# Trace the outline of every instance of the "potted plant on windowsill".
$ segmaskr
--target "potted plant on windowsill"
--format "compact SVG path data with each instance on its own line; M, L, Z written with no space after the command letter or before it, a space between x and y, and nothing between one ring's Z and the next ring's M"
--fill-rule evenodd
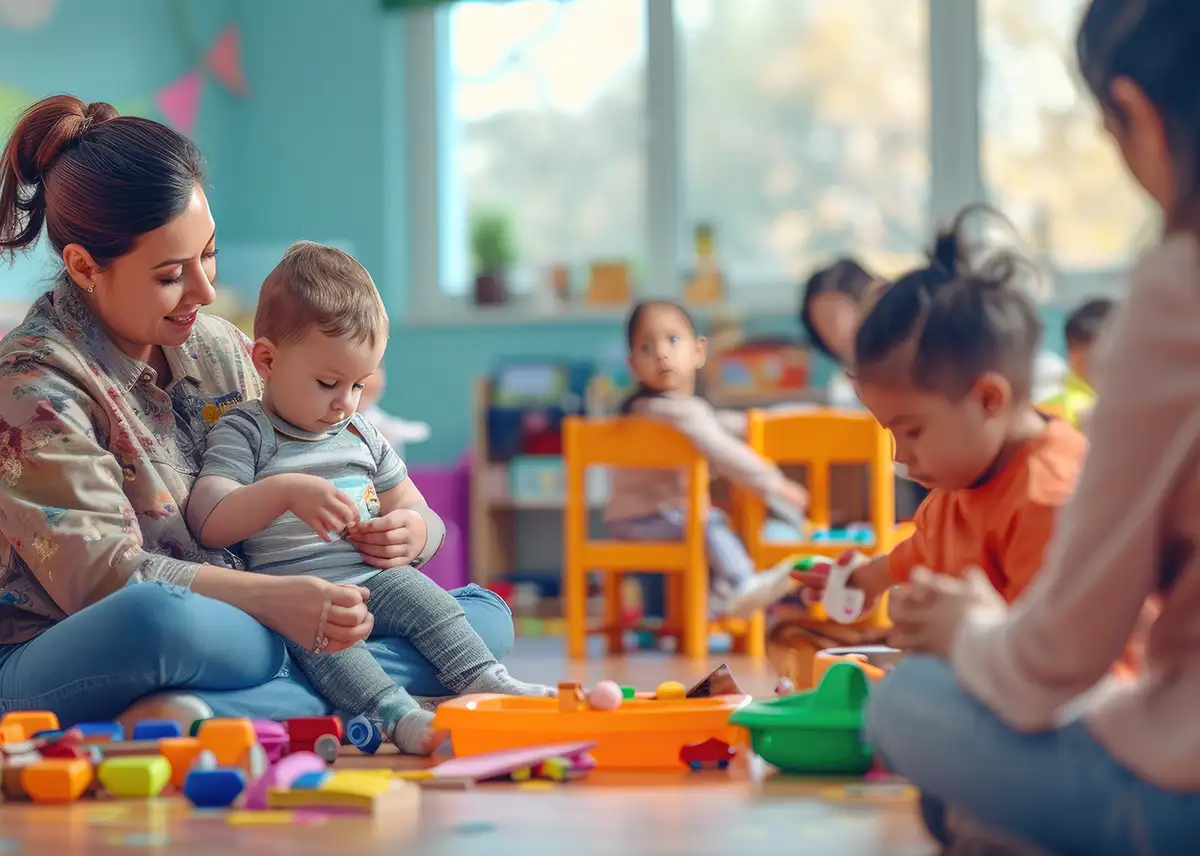
M508 275L517 258L510 216L501 211L478 211L471 218L471 244L475 268L474 296L476 305L502 304L508 300Z

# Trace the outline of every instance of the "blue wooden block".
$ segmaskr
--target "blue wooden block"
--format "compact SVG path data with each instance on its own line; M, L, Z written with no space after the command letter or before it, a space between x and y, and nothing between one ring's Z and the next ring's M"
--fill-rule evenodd
M134 727L132 740L156 740L160 739L182 737L184 733L179 723L173 720L165 719L153 719L139 722Z
M325 780L329 778L331 771L315 771L302 774L292 781L291 786L291 790L314 790L319 789Z
M382 735L378 727L365 716L359 715L350 720L345 727L345 734L348 742L365 754L374 755L382 743Z
M213 770L194 770L188 774L184 784L183 795L198 808L222 808L230 806L246 787L247 781L245 773L241 769L225 768Z
M79 729L82 733L85 741L107 740L111 742L124 740L124 728L117 722L88 722L77 724L73 727Z

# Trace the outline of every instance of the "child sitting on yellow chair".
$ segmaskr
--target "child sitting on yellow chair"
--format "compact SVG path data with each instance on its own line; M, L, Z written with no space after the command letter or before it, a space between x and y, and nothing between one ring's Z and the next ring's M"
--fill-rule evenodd
M1064 420L1046 417L1034 407L1030 394L1042 327L1038 313L1019 280L1032 266L1012 254L994 254L978 264L966 251L962 234L970 209L938 237L928 264L901 277L880 293L857 329L854 352L856 386L865 405L896 438L896 460L906 466L909 476L932 490L915 517L916 532L887 555L868 562L854 572L849 584L865 591L869 604L920 565L957 577L973 566L981 567L1005 600L1014 601L1038 572L1060 508L1072 496L1086 453L1086 439ZM796 577L809 587L806 598L824 589L824 577L821 573L801 572Z
M739 436L745 433L745 414L716 410L696 393L697 374L706 360L706 340L697 334L693 321L681 306L667 301L650 301L636 305L628 319L626 331L630 368L639 385L621 407L621 413L663 420L688 437L719 473L763 495L771 504L791 506L800 516L809 498L804 488L786 478L777 466L756 454ZM687 497L684 473L670 470L625 469L613 470L605 521L612 538L631 541L682 540ZM712 611L719 615L742 616L770 605L796 588L788 568L777 568L758 573L742 542L719 509L709 509L706 525Z

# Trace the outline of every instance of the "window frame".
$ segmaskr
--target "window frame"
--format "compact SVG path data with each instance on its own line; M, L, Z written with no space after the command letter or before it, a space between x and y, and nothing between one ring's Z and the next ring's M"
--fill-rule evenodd
M508 306L476 307L466 295L450 295L441 290L442 237L452 227L446 189L454 187L441 156L452 103L442 82L450 77L448 6L429 6L407 11L404 21L405 174L409 237L407 323L444 324L581 320L620 317L626 309L581 306L539 307L520 302ZM987 199L982 164L981 100L982 96L981 0L924 0L928 5L928 46L930 187L924 225L945 222L964 205ZM635 286L644 289L647 283L670 283L673 287L655 294L681 297L687 209L682 135L684 74L675 0L644 0L646 17L645 134L646 277ZM1092 270L1056 270L1054 293L1042 296L1043 303L1060 307L1073 306L1086 296L1121 294L1127 267ZM780 281L734 292L725 308L745 314L793 312L798 284Z

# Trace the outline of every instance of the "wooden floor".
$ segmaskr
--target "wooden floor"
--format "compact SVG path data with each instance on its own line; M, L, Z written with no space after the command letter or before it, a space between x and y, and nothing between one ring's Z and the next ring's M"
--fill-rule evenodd
M226 812L201 813L175 798L147 802L87 801L67 807L43 807L17 803L0 804L0 853L103 853L151 848L186 856L251 852L283 856L319 856L348 851L356 855L409 853L495 856L507 848L526 856L585 856L752 853L756 856L845 853L857 856L924 856L937 852L917 823L912 794L883 791L866 796L839 783L756 776L743 764L729 773L664 772L659 774L593 773L586 781L560 785L486 785L470 791L424 791L414 810L370 818L295 815L285 824L233 826ZM548 682L574 678L589 683L604 677L650 690L662 680L696 681L722 661L729 665L744 692L770 694L775 681L767 666L755 666L737 657L718 657L706 665L648 653L572 665L564 661L559 640L522 639L507 664L518 678ZM412 767L420 763L391 754L368 758L349 754L338 765Z

